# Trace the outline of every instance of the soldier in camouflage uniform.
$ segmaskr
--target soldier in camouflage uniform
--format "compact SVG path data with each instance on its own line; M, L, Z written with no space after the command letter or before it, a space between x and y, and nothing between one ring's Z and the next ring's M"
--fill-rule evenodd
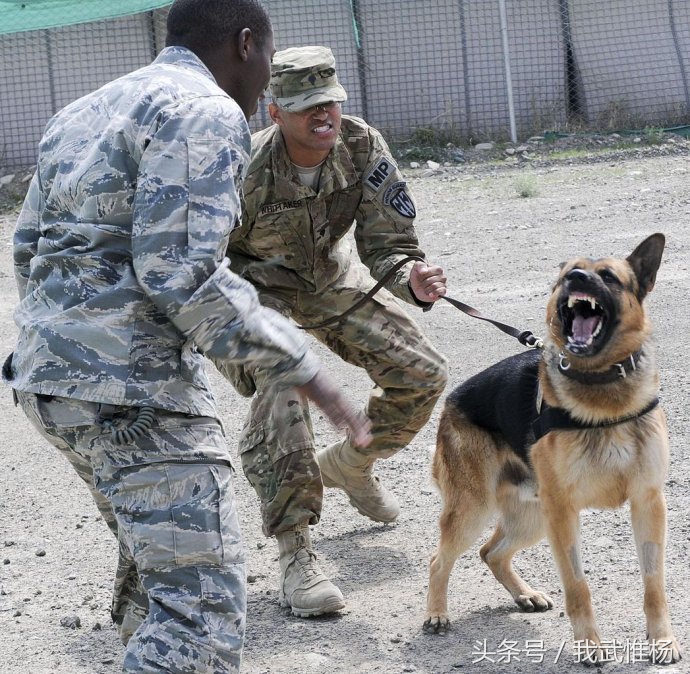
M230 271L224 256L230 232L240 217L238 190L249 160L250 136L247 122L268 82L274 42L269 18L256 0L176 0L168 14L168 45L151 65L119 79L67 106L49 122L40 145L38 164L19 218L14 239L15 272L21 299L16 311L19 340L2 373L38 432L62 451L90 488L98 507L119 541L120 553L112 613L125 645L125 672L238 672L244 636L246 605L245 558L233 493L230 458L204 368L204 355L221 365L250 364L268 372L278 388L293 387L318 403L332 420L343 423L364 444L367 440L366 426L338 393L296 328L276 312L261 307L254 287Z
M336 77L334 56L327 47L286 48L273 58L269 111L274 125L252 137L252 158L244 188L243 223L232 235L228 251L232 268L259 288L261 303L304 325L315 325L342 313L366 294L387 271L406 256L423 257L414 228L415 204L382 136L360 118L341 116L340 103L348 97ZM261 365L239 368L227 373L246 396L257 392L239 444L244 471L261 499L264 534L277 537L281 570L280 602L302 617L338 611L345 605L341 591L320 572L310 541L309 526L319 522L323 485L343 489L358 512L376 521L391 522L399 515L399 504L373 473L374 460L389 457L407 445L425 424L447 381L446 362L399 304L398 299L426 310L446 292L444 270L421 261L406 263L372 300L335 325L308 331L346 362L365 369L375 385L365 411L372 424L373 442L360 452L348 437L318 453L317 463L308 406L290 391L276 392ZM353 226L358 255L369 271L353 260L347 235Z

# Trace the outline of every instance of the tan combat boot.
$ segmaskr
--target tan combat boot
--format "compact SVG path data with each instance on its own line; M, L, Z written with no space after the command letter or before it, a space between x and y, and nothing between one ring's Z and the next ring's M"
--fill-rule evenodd
M280 554L279 559L281 573L279 602L282 607L291 607L293 614L302 617L311 617L334 612L346 607L342 593L322 572L316 562L316 556L311 547L309 527L306 523L276 535Z
M324 486L342 489L347 493L350 503L363 515L377 522L393 522L398 516L401 509L395 496L381 485L378 478L373 474L373 466L375 459L362 454L350 445L348 441L341 441L317 453L317 458L321 472Z

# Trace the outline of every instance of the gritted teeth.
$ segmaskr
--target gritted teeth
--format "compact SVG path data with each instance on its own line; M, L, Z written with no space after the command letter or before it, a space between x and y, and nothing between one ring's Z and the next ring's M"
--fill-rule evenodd
M321 125L313 129L313 132L318 133L322 133L327 132L332 128L332 124L324 124L326 125Z
M573 308L577 302L585 302L589 303L593 311L597 309L598 304L594 297L581 293L574 293L569 295L567 304L568 308Z

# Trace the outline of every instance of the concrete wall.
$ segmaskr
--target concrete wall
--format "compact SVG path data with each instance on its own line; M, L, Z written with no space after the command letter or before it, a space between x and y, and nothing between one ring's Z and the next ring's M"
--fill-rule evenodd
M54 113L68 103L115 78L150 62L156 53L149 14L139 14L103 22L70 26L54 29L4 35L0 37L0 165L8 168L35 164L38 143L46 123Z
M510 125L498 0L333 0L327 4L313 0L264 0L274 24L276 48L322 43L334 50L340 78L350 97L343 111L361 116L396 140L410 138L419 126L449 131L462 139L508 138ZM581 109L591 127L629 128L633 123L665 125L690 120L690 0L505 0L512 81L518 139L546 130L563 130L567 120L571 82L566 79L567 29L570 33ZM53 113L68 102L122 74L149 63L164 43L166 9L119 19L48 30L0 36L0 170L32 164L44 125ZM264 103L251 123L254 130L270 123ZM359 30L353 25L356 10Z
M573 53L580 73L583 96L583 111L587 122L598 126L616 128L644 125L661 124L688 108L688 96L687 65L690 46L690 12L687 1L651 0L636 3L629 0L569 0ZM674 34L669 6L673 7L678 31Z
M417 126L444 127L476 139L508 135L510 127L505 64L498 2L474 2L470 0L440 0L432 4L410 0L400 0L393 15L389 6L376 0L362 0L362 11L369 121L396 135L410 135ZM507 0L506 5L513 95L518 129L524 133L532 133L535 124L541 128L558 126L565 120L565 52L558 5L552 0Z

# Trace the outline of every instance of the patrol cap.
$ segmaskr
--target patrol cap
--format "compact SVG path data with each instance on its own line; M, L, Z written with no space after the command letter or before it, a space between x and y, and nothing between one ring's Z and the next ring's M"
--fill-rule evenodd
M335 59L331 50L323 46L305 46L277 51L273 57L269 89L272 96L280 107L290 112L299 112L315 105L334 101L341 102L347 100L347 93L338 81L335 69Z

